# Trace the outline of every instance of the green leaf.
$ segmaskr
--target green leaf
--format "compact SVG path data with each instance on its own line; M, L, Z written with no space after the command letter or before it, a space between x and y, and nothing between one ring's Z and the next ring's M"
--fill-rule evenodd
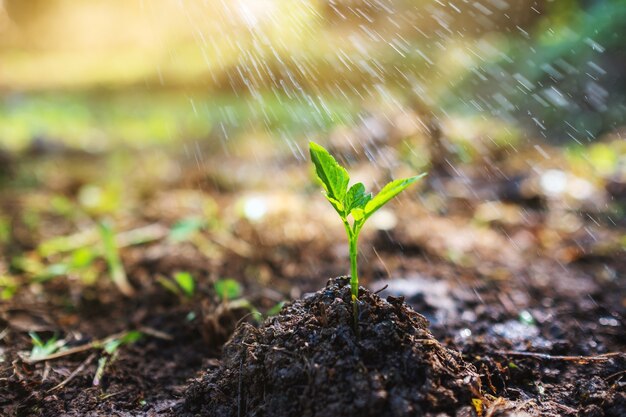
M370 216L380 208L410 185L426 175L425 173L420 175L403 179L399 179L392 181L383 187L377 195L365 205L364 211L364 215L367 220Z
M190 273L186 272L178 272L174 274L174 279L179 286L188 297L192 297L194 293L195 289L195 281L193 277Z
M72 252L70 264L72 268L78 269L87 267L91 265L96 258L97 254L93 248L85 247L76 250Z
M58 337L55 335L50 339L45 342L34 332L29 332L33 346L30 355L29 359L34 360L38 360L46 357L56 352L58 349L64 345L64 343L57 343Z
M337 202L342 204L346 195L349 180L349 176L345 168L339 165L337 161L321 146L311 141L309 144L311 159L315 166L317 175L325 189L327 196L335 208L340 213L344 210L339 211ZM335 200L334 204L331 199Z
M343 203L332 198L327 195L325 195L326 198L339 214L343 217L344 217L344 207Z
M8 275L4 275L0 274L0 301L8 300L12 298L18 290L19 288L18 280L14 277Z
M356 222L357 222L361 221L364 217L364 210L361 208L353 208L351 211L352 216Z
M346 195L344 203L344 207L346 215L350 213L356 209L363 209L368 202L372 199L371 193L365 193L365 186L361 183L357 183L352 186L348 191Z
M135 293L127 278L126 272L122 263L118 249L116 235L111 225L108 221L104 220L98 224L103 246L104 257L108 265L111 278L114 283L123 294L127 296L131 296Z
M44 270L37 274L33 277L36 282L45 282L53 278L61 276L68 274L70 269L69 265L62 263L54 263L44 268Z
M1 216L0 217L0 243L8 243L11 237L11 224L9 220Z
M174 224L170 230L169 239L175 242L180 242L188 240L190 238L197 232L206 226L206 221L203 219L195 217L189 217L181 220Z
M236 298L240 296L242 292L241 285L237 281L233 279L228 278L216 281L214 286L218 296L222 300L231 300Z
M103 348L105 352L111 355L117 351L119 347L126 344L130 344L134 343L140 339L144 335L139 331L130 331L119 338L112 339L105 343Z
M285 302L284 301L280 301L267 311L266 316L272 316L277 315L281 311L285 304Z
M105 344L103 349L109 354L112 354L117 351L117 350L121 344L121 340L119 339L112 339Z
M156 280L166 289L174 294L179 295L181 295L181 290L179 286L178 286L173 282L169 279L163 276L157 276Z

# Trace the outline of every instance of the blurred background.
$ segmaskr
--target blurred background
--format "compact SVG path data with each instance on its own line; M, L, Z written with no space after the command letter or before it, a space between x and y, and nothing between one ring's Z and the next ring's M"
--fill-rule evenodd
M454 114L521 128L522 134L556 143L587 143L619 128L626 111L624 100L626 82L623 68L626 57L623 23L626 18L626 3L621 0L452 1L364 0L234 0L164 0L159 2L86 0L3 0L0 9L0 137L5 148L22 149L35 137L49 137L77 147L113 147L117 144L163 143L214 137L224 140L255 128L288 140L358 122L365 109L383 113L408 108L440 118Z
M434 231L444 242L429 249L448 263L466 262L482 232L493 231L522 251L533 249L567 263L594 251L624 248L624 201L626 197L626 147L623 140L626 109L626 0L482 0L478 1L338 0L161 0L1 0L0 15L0 239L5 254L0 266L7 296L18 290L18 283L60 276L83 282L118 273L101 262L102 220L110 223L112 235L139 229L138 241L117 236L121 247L161 242L167 231L183 227L185 241L203 235L203 242L187 243L193 259L168 271L201 269L210 276L247 276L251 282L336 275L346 271L342 246L325 245L342 234L331 211L319 197L307 161L307 140L323 143L372 189L390 178L428 171L429 178L410 198L433 227L432 216L447 224L479 225L469 242L457 233ZM405 214L397 207L373 223L372 231L392 231ZM300 261L312 244L330 257L323 266ZM232 256L264 264L264 271L227 263ZM123 249L121 258L127 269L139 261ZM264 245L271 260L254 252ZM82 239L94 246L86 257ZM493 256L486 253L474 259L478 264ZM501 230L502 223L514 222L513 230ZM159 251L139 256L157 259ZM328 221L330 230L314 226ZM281 243L288 251L274 252Z

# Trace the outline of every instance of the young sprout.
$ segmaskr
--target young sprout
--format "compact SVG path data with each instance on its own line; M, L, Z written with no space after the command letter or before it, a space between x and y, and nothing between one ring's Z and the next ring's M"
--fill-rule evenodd
M176 272L171 279L167 278L164 276L157 276L157 281L166 289L178 296L182 296L188 299L192 298L194 295L196 287L196 283L194 277L188 272Z
M103 245L104 257L108 265L112 280L121 292L126 296L133 296L135 292L128 280L124 267L120 258L119 250L117 245L115 232L109 222L105 221L101 221L99 224L99 229Z
M102 347L103 355L99 358L98 365L92 384L94 386L99 386L102 380L107 364L117 359L118 349L123 345L135 343L143 337L143 333L136 331L129 331L119 337L116 337L106 341Z
M357 183L348 188L350 177L345 168L340 165L327 150L313 142L309 142L309 148L312 161L315 166L317 176L323 185L327 199L339 215L343 223L348 237L351 269L351 277L350 281L354 315L356 324L358 312L356 301L358 297L358 284L357 261L358 249L357 245L360 232L366 220L380 208L410 185L427 174L426 173L413 177L394 180L384 186L376 196L366 192L363 183Z
M33 346L29 358L31 360L38 360L46 357L54 353L58 350L64 345L64 341L59 341L56 335L44 342L35 332L29 332L29 335L31 338Z

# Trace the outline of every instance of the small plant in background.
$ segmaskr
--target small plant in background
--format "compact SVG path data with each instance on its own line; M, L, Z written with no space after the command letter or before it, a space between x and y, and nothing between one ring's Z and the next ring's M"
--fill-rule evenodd
M189 217L191 218L186 218L179 221L174 224L171 229L168 237L170 241L177 242L182 242L188 240L192 237L197 233L207 226L207 222L205 219L194 217Z
M56 335L44 342L35 332L29 332L32 342L32 348L30 354L30 359L34 360L38 360L46 357L54 353L58 350L64 345L64 341L59 341Z
M0 215L0 244L4 244L9 243L11 236L11 224L9 220L3 216Z
M19 281L15 277L8 275L4 275L0 272L0 301L5 301L11 299L19 289Z
M72 355L91 350L97 350L101 351L93 381L93 386L98 386L101 382L107 366L116 360L121 346L133 344L142 338L144 334L140 331L136 330L132 330L119 333L100 340L94 340L86 344L70 347L66 347L66 340L59 340L57 335L56 335L44 342L35 332L29 332L32 342L32 348L29 354L21 351L19 354L24 361L28 363L35 363L59 358ZM53 390L59 388L67 383L73 377L71 376L53 388ZM84 365L96 357L97 353L95 352L82 364ZM165 337L157 334L155 337Z
M264 318L278 314L284 305L284 300L277 303L263 314L251 302L245 298L242 298L243 288L239 282L231 278L218 279L214 284L215 291L218 297L224 304L228 304L229 308L234 309L242 308L248 310L256 322L261 322Z
M174 280L181 289L185 295L190 298L193 297L195 290L195 281L192 275L188 272L176 272L174 275Z
M98 361L98 365L92 384L94 386L100 386L107 365L113 362L117 359L118 351L121 346L135 343L143 337L142 333L138 331L130 331L118 337L107 340L102 347L103 354Z
M179 296L183 296L187 298L192 298L195 293L196 286L196 282L192 275L188 272L176 272L171 279L161 276L157 277L158 282L165 288L175 294Z
M117 245L115 232L109 222L105 221L102 221L98 224L103 246L103 255L106 260L112 280L122 293L127 296L133 296L135 292L133 288L128 281L126 273L120 258L119 251Z
M227 301L236 299L240 297L243 291L240 284L235 280L231 278L225 278L216 281L214 285L215 290L219 298L223 301Z
M255 321L260 322L262 321L263 317L262 313L247 299L242 297L243 289L240 283L230 277L217 280L214 284L214 288L218 297L223 304L228 306L229 309L243 309L249 311Z
M387 184L374 196L370 193L366 193L363 183L357 183L348 188L350 178L346 169L340 165L326 149L311 141L309 145L311 158L316 170L316 174L325 190L325 195L327 199L339 215L343 223L348 237L351 269L351 277L350 281L353 305L354 320L356 325L358 314L357 300L358 296L358 274L357 270L358 244L359 234L366 220L380 208L410 185L426 175L425 173L414 177L394 180Z

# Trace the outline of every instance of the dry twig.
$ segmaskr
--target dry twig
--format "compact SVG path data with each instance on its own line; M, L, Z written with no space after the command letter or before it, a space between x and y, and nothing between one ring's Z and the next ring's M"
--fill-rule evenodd
M607 353L594 356L571 356L551 355L542 353L513 351L498 350L492 353L494 353L499 355L508 356L527 357L535 359L543 360L566 361L571 361L580 363L599 362L603 362L608 360L612 357L623 355L626 355L626 353L618 352Z
M88 366L95 358L97 356L96 353L93 353L84 361L64 380L52 388L47 391L49 393L64 387L66 385Z

